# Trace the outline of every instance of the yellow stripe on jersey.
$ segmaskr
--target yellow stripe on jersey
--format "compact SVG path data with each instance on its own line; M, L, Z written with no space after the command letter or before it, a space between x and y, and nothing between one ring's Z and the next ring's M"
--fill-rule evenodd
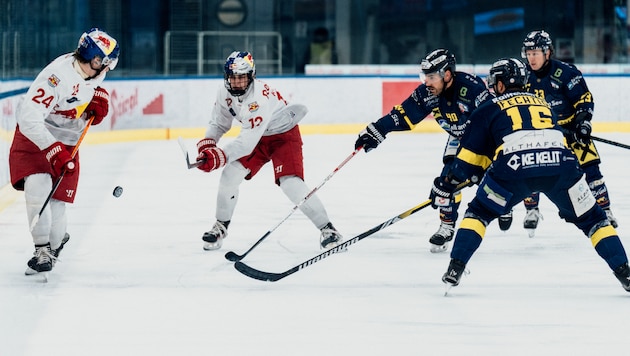
M414 129L416 125L412 123L408 116L407 116L405 111L402 105L395 105L394 108L394 110L396 110L400 112L402 114L403 118L408 125L411 131L412 130Z
M485 235L486 229L486 227L480 220L472 218L464 218L461 223L460 225L460 229L466 229L471 230L478 234L482 239Z
M81 116L86 109L89 104L90 103L85 103L76 107L77 115L76 119L77 118L81 117Z
M607 225L600 228L593 233L590 238L593 246L594 247L602 240L609 237L617 235L616 230L611 225Z
M477 154L463 147L458 151L457 158L469 164L483 168L484 170L488 168L492 162L490 158L486 156Z

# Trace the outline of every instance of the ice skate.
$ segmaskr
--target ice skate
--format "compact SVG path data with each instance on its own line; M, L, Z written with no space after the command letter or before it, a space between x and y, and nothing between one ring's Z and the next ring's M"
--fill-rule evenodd
M42 245L36 245L35 248L34 257L30 259L27 263L27 268L24 275L33 275L37 274L42 273L44 277L44 281L47 281L47 273L52 270L54 257L51 250L49 243Z
M511 226L513 219L513 214L512 210L506 214L499 216L498 221L499 226L501 231L508 231Z
M466 274L466 264L459 260L455 259L451 259L446 273L442 277L442 281L446 284L446 288L445 295L446 296L449 290L453 287L458 286L461 279L462 275Z
M70 237L68 233L65 233L64 237L60 245L57 249L51 249L51 253L54 258L52 260L52 266L54 267L56 262L59 260L59 255L61 251L69 240ZM33 256L27 263L28 266L34 265L37 261L37 256Z
M211 250L216 250L221 248L223 241L227 235L227 222L216 221L213 227L210 231L204 233L202 239L205 243L204 244L203 249L208 251Z
M431 236L429 241L431 245L430 250L433 253L437 253L445 251L448 249L449 243L453 238L455 231L455 224L442 222L437 232Z
M606 216L610 223L614 228L616 228L618 227L618 223L616 217L615 218L610 209L610 208L603 209L605 210Z
M343 238L341 234L337 231L333 225L330 222L320 229L321 233L320 240L320 245L322 249L327 249L332 248L337 246L343 242Z
M535 230L537 227L539 220L544 218L537 207L532 209L527 209L526 215L524 219L523 226L527 231L530 238L535 237Z
M624 264L620 266L614 270L614 274L616 277L621 283L623 287L626 291L630 292L630 268L627 263L624 263Z

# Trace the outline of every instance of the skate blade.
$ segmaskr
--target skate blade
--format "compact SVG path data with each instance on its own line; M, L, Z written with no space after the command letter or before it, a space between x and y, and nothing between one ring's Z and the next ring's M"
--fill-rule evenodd
M219 249L222 247L222 243L211 243L207 242L205 243L204 244L203 249L206 251L218 250Z
M450 291L453 286L452 284L446 283L445 288L444 297L448 296L449 291Z
M448 242L443 245L437 245L431 244L430 251L432 253L438 253L445 252L448 248Z
M38 272L28 268L26 272L25 270L25 275L28 277L38 278L40 279L42 283L48 283L50 271L42 272Z
M524 229L527 231L528 235L529 238L533 238L535 235L535 230L537 229Z

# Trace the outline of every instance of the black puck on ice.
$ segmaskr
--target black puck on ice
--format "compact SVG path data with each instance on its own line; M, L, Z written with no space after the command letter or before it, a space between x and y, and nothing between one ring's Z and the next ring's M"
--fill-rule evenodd
M114 190L113 191L113 196L118 198L119 197L121 196L123 192L123 188L120 186L116 186Z

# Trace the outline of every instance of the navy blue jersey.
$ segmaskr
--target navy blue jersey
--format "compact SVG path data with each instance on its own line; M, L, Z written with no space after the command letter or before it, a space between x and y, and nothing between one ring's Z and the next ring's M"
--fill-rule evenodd
M572 121L576 113L583 112L593 113L594 105L592 95L585 81L581 72L573 65L554 59L550 59L548 66L538 73L530 70L526 90L543 98L550 104L558 119L558 124L565 126Z
M564 164L570 164L571 169L575 169L577 159L567 146L562 133L555 124L555 115L550 106L545 100L531 93L521 92L510 92L487 101L478 108L470 117L471 122L460 142L460 149L457 154L451 174L461 182L473 176L481 177L491 165L493 173L506 179L513 177L525 178L557 175L566 168Z
M424 84L419 85L406 100L392 109L389 113L378 120L375 124L383 134L395 131L404 131L411 130L432 112L437 123L446 131L453 136L458 138L463 135L470 115L481 103L491 97L484 82L478 76L462 72L456 72L452 85L439 96L432 95Z

